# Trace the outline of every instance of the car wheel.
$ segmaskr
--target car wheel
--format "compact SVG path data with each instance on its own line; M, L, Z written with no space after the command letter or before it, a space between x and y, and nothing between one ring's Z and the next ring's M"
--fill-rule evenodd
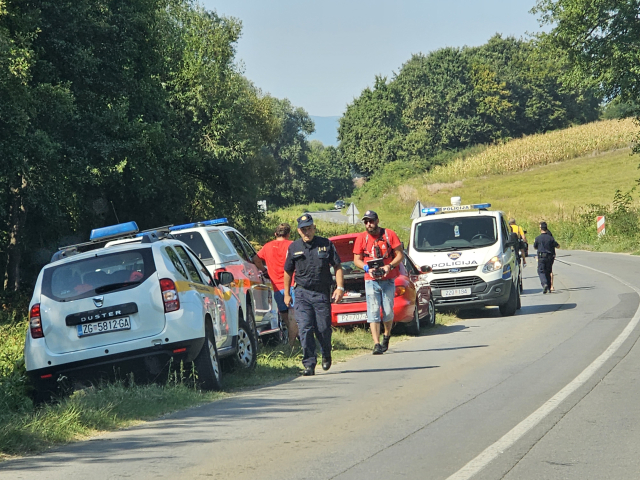
M198 380L202 388L206 390L221 390L222 386L221 367L215 343L215 338L210 319L207 318L205 325L205 341L199 353L194 361L195 366L198 373Z
M251 369L255 368L257 360L257 343L254 331L249 324L240 317L239 318L237 350L234 359L235 366L242 369Z
M517 306L518 298L519 294L515 285L513 282L511 282L510 293L509 297L506 303L499 306L499 309L502 316L513 316L517 310Z
M405 328L408 334L415 336L419 336L420 332L420 321L417 304L414 310L413 318L410 322L406 324Z
M427 324L429 327L433 327L435 325L436 321L436 313L435 304L432 298L429 302L428 309L428 313Z
M247 308L247 317L246 322L248 326L252 329L253 333L253 334L256 339L259 338L259 334L257 330L254 313L250 305L248 305ZM249 298L247 302L250 302Z

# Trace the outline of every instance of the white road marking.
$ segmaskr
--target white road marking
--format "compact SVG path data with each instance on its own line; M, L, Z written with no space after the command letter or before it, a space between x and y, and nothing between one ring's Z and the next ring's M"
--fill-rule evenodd
M446 480L466 480L471 478L501 454L513 445L555 409L563 401L589 380L603 364L613 356L630 335L640 321L640 305L634 315L625 328L606 350L587 367L574 379L533 413L526 418L496 442L488 447L476 457L451 476ZM611 274L583 265L571 262L571 265L579 266L607 276L625 285L634 291L640 296L640 289Z

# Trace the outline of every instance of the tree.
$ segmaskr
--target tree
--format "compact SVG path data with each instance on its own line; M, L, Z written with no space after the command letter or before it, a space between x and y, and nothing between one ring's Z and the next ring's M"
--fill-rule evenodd
M612 99L619 96L625 101L638 102L640 94L640 4L635 0L538 0L537 5L532 11L541 15L541 23L555 25L551 32L540 36L549 44L567 52L572 68L567 78L572 84L594 86L602 89L607 99Z
M356 171L365 175L370 175L387 163L397 160L403 139L402 110L401 102L393 88L387 83L386 78L376 77L373 89L367 87L355 101L348 106L346 112L340 119L338 134L340 144L339 149L345 161L352 165Z
M310 150L308 154L308 161L304 169L304 174L308 184L308 189L307 193L308 201L315 202L330 202L348 196L354 188L349 166L341 157L338 150L332 146L325 147L321 142L317 140L310 141Z

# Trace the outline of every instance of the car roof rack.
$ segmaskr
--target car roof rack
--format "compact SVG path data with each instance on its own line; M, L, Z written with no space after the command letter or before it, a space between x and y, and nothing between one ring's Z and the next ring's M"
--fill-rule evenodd
M51 262L53 262L81 253L80 249L83 247L91 247L96 248L101 244L112 241L117 240L140 237L140 243L150 243L167 238L173 238L170 233L170 229L172 225L168 225L146 230L140 232L136 223L133 221L91 230L90 241L77 244L60 247L51 258Z

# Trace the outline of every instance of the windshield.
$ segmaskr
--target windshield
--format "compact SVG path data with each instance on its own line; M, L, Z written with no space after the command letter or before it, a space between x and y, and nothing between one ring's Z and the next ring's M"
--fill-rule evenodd
M454 217L450 218L442 217L424 221L416 225L413 241L414 249L421 252L457 250L482 247L494 244L498 238L497 225L494 217L477 215L463 217Z
M135 287L144 281L156 270L152 252L150 248L144 248L130 251L95 256L49 268L44 271L42 290L43 294L57 301L68 301Z

